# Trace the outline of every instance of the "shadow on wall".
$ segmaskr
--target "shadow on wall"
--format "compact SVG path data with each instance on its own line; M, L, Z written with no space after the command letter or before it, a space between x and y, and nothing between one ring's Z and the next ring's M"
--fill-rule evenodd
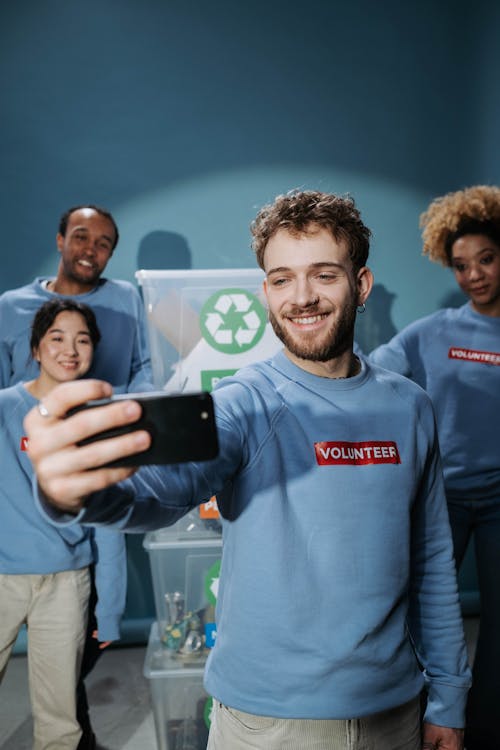
M398 332L391 318L391 309L397 294L388 291L383 284L375 284L366 305L365 313L357 314L355 330L355 341L366 355L375 348L391 339Z
M192 254L188 242L184 236L175 232L160 230L155 230L145 235L140 242L137 254L137 269L154 270L183 270L192 268Z
M389 341L397 332L391 316L391 309L397 295L387 290L385 286L380 284L375 284L366 306L366 312L357 315L355 330L355 341L362 351L367 354L377 347ZM440 301L439 308L457 308L466 303L467 297L458 289L457 289L446 293Z

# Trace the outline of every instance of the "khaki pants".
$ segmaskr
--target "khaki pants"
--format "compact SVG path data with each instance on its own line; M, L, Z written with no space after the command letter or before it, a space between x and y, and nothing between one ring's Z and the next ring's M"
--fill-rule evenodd
M420 700L416 698L408 703L393 709L375 714L366 718L347 720L322 720L278 719L270 717L256 716L226 707L214 700L214 706L207 750L421 750Z
M81 733L76 717L76 688L84 645L90 584L88 568L45 575L10 575L0 574L0 683L3 677L16 638L22 624L26 623L28 630L28 671L30 695L34 726L34 739L33 750L73 750L77 747Z

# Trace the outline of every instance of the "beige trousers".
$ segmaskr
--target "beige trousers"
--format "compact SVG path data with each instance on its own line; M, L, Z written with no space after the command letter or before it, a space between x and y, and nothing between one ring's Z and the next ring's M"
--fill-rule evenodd
M76 688L84 646L90 585L88 568L45 575L10 575L0 574L0 679L1 683L15 641L22 624L26 622L28 633L28 678L34 726L34 739L33 750L76 750L81 732L76 716Z
M419 697L401 706L360 719L344 720L322 720L278 719L270 717L256 716L226 707L214 700L214 706L207 750L421 750L420 704Z

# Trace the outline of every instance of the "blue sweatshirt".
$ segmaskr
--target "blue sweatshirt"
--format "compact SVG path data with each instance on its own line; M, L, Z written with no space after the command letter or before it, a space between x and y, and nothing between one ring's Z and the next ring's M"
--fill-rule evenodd
M207 692L228 706L252 713L287 718L348 718L364 716L399 705L417 696L426 680L429 692L426 720L444 726L461 727L470 676L460 614L452 549L432 407L424 391L407 379L363 362L360 374L348 379L319 378L297 367L281 352L272 359L242 369L234 377L223 380L213 393L220 441L220 457L206 463L142 468L133 478L92 496L75 521L41 503L41 510L56 524L110 523L119 528L141 531L171 524L205 498L216 492L223 517L223 556L217 603L217 642L207 662L205 681ZM414 645L425 671L418 668Z
M500 496L500 318L478 314L468 303L457 309L444 309L411 324L386 344L375 349L369 356L370 361L411 378L425 389L433 402L437 421L447 494L451 497L474 499Z
M105 380L113 384L115 392L150 390L152 386L152 374L147 342L144 306L136 289L130 282L101 279L92 291L77 295L60 295L46 290L47 279L38 278L33 282L23 287L5 292L0 298L0 388L36 378L38 374L38 363L31 361L29 345L32 321L36 312L44 302L57 297L74 299L91 307L95 313L102 340L96 351L93 364L88 376Z
M119 637L119 623L124 610L126 590L126 552L122 535L105 528L93 529L76 524L70 527L56 528L40 515L33 500L32 489L33 469L26 452L26 439L23 427L23 420L26 414L37 402L21 383L0 391L0 444L1 466L0 497L0 573L10 575L37 574L48 574L83 568L95 561L96 586L99 598L96 611L100 641L115 640Z

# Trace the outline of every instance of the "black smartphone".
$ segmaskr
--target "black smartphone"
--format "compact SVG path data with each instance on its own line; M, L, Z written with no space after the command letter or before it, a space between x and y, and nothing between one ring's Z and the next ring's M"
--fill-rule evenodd
M142 414L139 420L131 424L98 433L80 442L79 445L84 445L100 440L121 435L141 429L147 430L152 438L151 446L145 451L105 464L107 466L137 466L149 464L166 464L210 460L218 455L218 441L212 396L207 392L200 392L174 395L160 392L127 393L114 395L110 398L91 401L74 408L67 413L68 417L84 409L99 407L121 400L135 400L142 406Z

